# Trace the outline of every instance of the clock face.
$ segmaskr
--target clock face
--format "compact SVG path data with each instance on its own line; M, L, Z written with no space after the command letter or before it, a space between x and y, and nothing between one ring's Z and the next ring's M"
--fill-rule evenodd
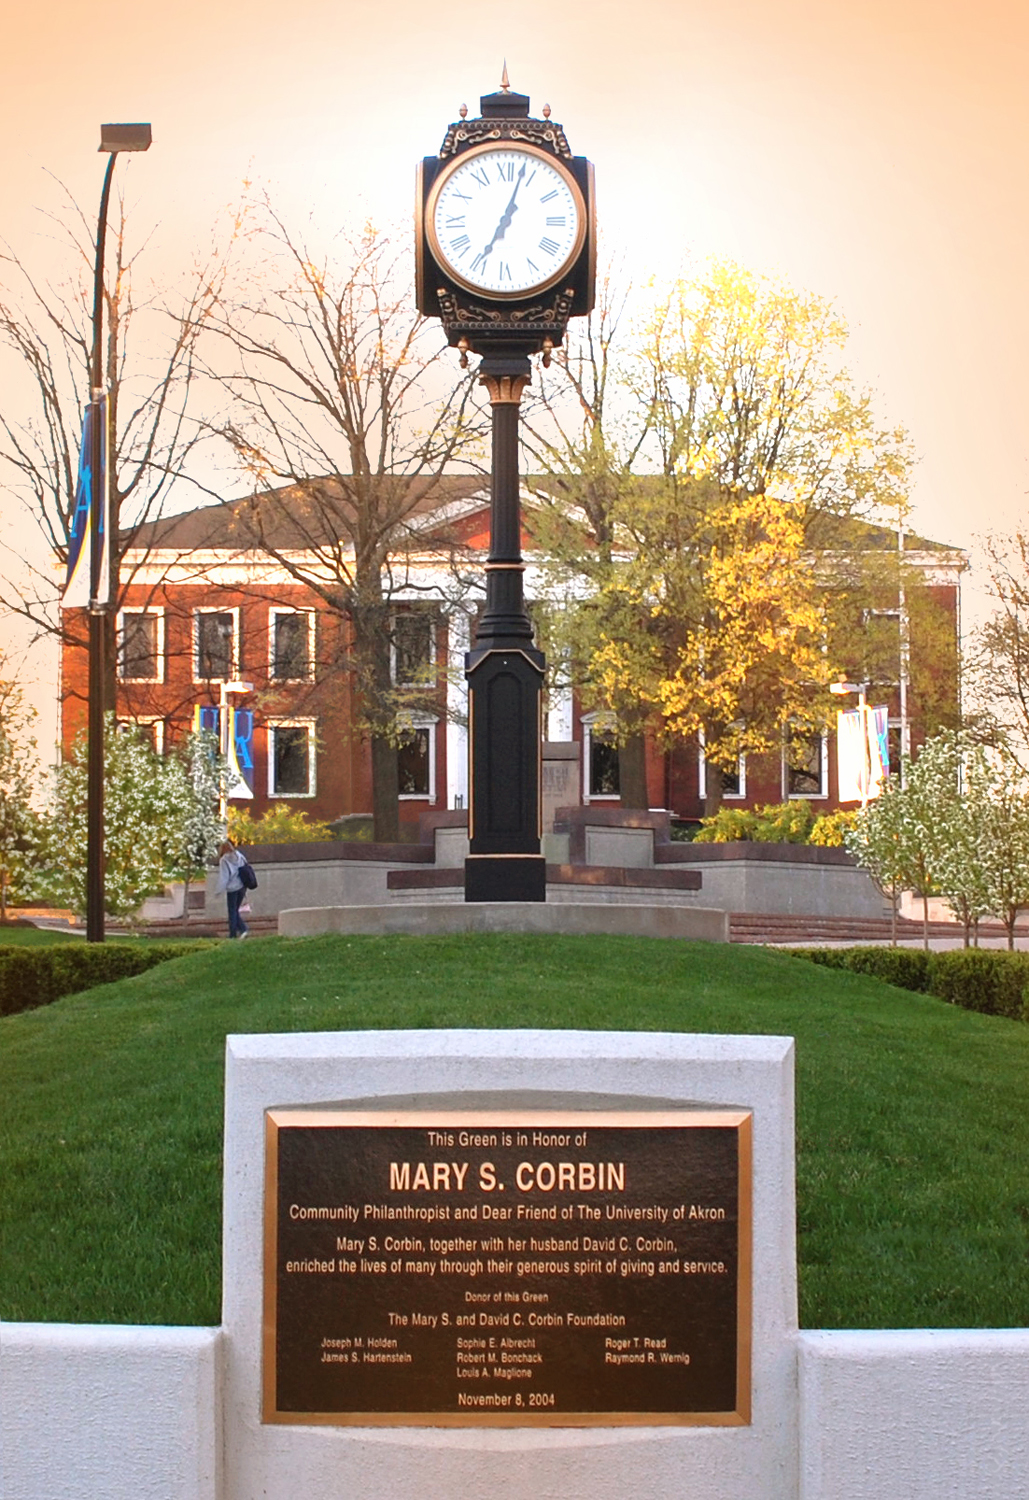
M549 154L537 149L507 144L474 148L460 156L435 183L428 206L429 243L438 262L460 285L496 298L513 298L546 288L559 278L579 254L585 233L585 206L577 183Z

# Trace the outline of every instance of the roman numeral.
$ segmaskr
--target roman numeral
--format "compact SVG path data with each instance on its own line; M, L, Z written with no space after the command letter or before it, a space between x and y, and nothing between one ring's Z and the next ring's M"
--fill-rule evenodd
M564 227L566 223L566 216L550 216L546 218L546 226L559 227Z
M498 166L499 180L514 181L514 162L501 162L497 164Z
M464 227L465 221L465 217L463 214L454 216L449 214L446 218L446 225L448 228L457 227Z
M471 201L470 195L463 193L456 189L452 189L453 197L463 200L461 201Z
M545 203L550 201L558 196L558 189L554 189L541 197L540 202Z
M472 262L471 267L472 271L477 271L484 267L489 255L489 250L479 253Z
M480 168L472 171L470 175L480 186L485 187L489 186L489 180L485 169Z
M499 280L504 281L504 280L511 281L511 275L509 265L501 261L499 269Z
M526 262L532 272L538 274L539 272L539 268L527 255Z
M552 256L556 253L559 247L557 242L555 242L548 237L543 237L539 243L539 248L543 250L548 254Z
M470 247L470 240L467 235L463 235L451 242L451 251L459 255L463 255Z

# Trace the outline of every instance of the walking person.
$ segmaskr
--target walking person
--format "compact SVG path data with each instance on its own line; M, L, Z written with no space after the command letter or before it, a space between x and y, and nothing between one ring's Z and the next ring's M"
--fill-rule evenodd
M248 937L249 929L239 912L246 893L240 870L246 862L245 858L236 848L231 840L226 839L218 848L219 866L217 892L226 892L229 935L230 939Z

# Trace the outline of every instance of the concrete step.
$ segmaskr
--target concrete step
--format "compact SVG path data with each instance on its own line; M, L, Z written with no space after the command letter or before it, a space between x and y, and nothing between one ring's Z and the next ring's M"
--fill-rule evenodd
M789 914L732 913L730 917L730 940L734 942L779 944L802 943L863 943L888 945L892 939L893 928L890 918L854 917L835 917ZM928 927L929 938L962 939L964 929L957 923L929 922ZM922 940L923 923L899 918L896 925L897 939L906 942ZM978 925L980 939L1002 939L1007 935L1000 923L991 922ZM1028 929L1018 928L1015 935L1026 937Z

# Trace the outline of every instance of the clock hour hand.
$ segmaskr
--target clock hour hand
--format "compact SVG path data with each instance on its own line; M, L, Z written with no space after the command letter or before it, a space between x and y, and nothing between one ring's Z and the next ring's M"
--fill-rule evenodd
M507 206L489 243L472 264L472 269L477 270L483 265L494 247L498 239L502 238L513 220L513 215L517 210L516 200L525 172L527 163L523 162L518 174L513 192Z

